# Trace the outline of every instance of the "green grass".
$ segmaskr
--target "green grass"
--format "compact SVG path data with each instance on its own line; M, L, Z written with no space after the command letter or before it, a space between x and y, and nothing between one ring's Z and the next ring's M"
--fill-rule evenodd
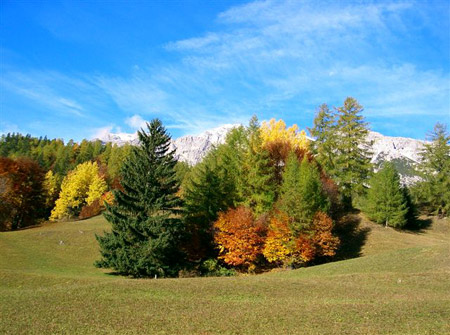
M450 222L436 219L427 230L420 232L402 232L372 224L363 217L358 228L366 234L365 243L361 250L362 257L291 271L279 271L261 275L220 278L202 278L139 280L109 275L91 265L99 257L95 234L108 229L108 225L101 216L84 221L46 224L40 227L14 232L0 233L0 333L13 334L283 334L450 334Z

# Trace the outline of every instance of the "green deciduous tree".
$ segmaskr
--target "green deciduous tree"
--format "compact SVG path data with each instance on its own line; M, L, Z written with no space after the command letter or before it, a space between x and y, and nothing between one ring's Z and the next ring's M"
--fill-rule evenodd
M125 161L121 170L121 183L123 190L114 190L115 203L106 207L105 218L112 224L112 231L97 237L100 247L102 259L95 264L104 268L111 268L119 273L136 277L169 276L176 276L183 262L183 257L179 247L183 229L180 213L182 206L182 201L176 194L179 188L175 170L176 161L171 150L169 152L170 138L160 120L156 119L147 124L147 131L142 130L138 132L140 147L134 147L131 154Z
M404 191L400 183L400 178L393 164L387 161L379 171L372 176L369 182L369 188L367 192L367 197L365 203L365 211L369 217L371 219L378 223L397 228L401 228L406 225L409 211Z

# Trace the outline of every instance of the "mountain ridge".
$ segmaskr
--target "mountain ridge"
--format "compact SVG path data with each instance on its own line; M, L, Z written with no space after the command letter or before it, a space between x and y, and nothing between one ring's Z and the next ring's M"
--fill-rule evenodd
M395 164L401 176L402 182L406 184L412 184L420 179L414 168L420 159L419 153L423 145L426 141L403 137L386 136L377 132L369 131L368 139L371 144L371 149L373 154L371 162L378 166L385 161L390 161ZM241 126L241 124L226 124L215 128L207 130L197 135L188 135L172 140L170 148L175 150L175 158L191 165L194 165L201 161L213 146L224 143L226 136L231 129ZM132 134L126 133L108 133L98 139L105 143L110 142L119 145L123 145L127 143L138 145L137 133Z

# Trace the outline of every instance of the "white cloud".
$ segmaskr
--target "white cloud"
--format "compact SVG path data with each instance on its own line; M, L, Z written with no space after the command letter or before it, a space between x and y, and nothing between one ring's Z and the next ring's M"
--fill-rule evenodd
M146 122L140 115L135 114L133 116L126 119L125 118L125 123L132 128L136 130L140 129L141 128L145 128L146 124L147 120Z
M108 126L97 128L96 128L91 131L91 135L90 138L93 139L98 139L103 140L107 139L109 134L113 132L114 126L115 125L108 125Z
M415 39L410 35L411 21L404 17L412 11L417 11L414 1L353 2L275 1L258 1L234 7L220 14L214 30L199 36L169 43L164 47L176 60L151 68L141 66L125 76L97 75L75 79L54 73L25 76L8 75L6 86L33 101L78 116L105 111L113 105L118 115L112 122L118 124L128 115L133 115L124 121L133 129L141 128L145 121L157 117L162 119L169 129L179 130L181 134L197 133L224 123L247 123L252 114L257 114L261 119L275 117L291 118L295 123L313 119L314 107L324 102L335 104L341 103L348 96L354 96L364 105L368 116L392 116L401 122L404 115L426 116L441 118L449 113L450 77L448 71L430 64L416 64L413 56L400 56L399 47L403 38ZM432 25L434 21L426 18L413 24ZM97 131L110 131L114 129L102 128ZM75 90L79 95L70 95Z

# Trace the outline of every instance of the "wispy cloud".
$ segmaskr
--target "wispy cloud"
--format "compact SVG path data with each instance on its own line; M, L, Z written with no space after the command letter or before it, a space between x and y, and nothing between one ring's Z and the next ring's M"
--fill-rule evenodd
M311 1L255 1L234 7L218 15L215 27L202 35L165 44L165 52L170 53L170 60L149 68L138 66L126 75L97 74L85 75L76 79L57 73L41 74L8 73L2 84L7 89L54 110L72 114L79 117L95 112L104 116L106 109L114 106L116 116L111 125L125 121L132 131L142 126L145 121L159 116L167 126L178 134L196 133L223 123L246 123L253 113L261 118L282 117L289 122L296 122L303 126L311 122L316 106L324 102L339 104L348 96L354 96L365 106L366 116L376 118L385 117L396 118L399 125L406 123L402 116L414 116L418 119L438 120L449 116L450 76L447 63L443 65L419 62L407 52L416 39L412 31L417 25L439 34L426 10L416 9L420 3L412 1L352 2ZM112 131L114 126L98 129L98 132Z
M85 108L73 98L68 98L69 92L75 87L86 86L83 81L73 79L56 72L33 71L28 73L14 71L4 73L0 82L2 89L7 90L12 93L30 100L34 103L41 105L58 114L63 113L70 114L79 117L85 117Z

